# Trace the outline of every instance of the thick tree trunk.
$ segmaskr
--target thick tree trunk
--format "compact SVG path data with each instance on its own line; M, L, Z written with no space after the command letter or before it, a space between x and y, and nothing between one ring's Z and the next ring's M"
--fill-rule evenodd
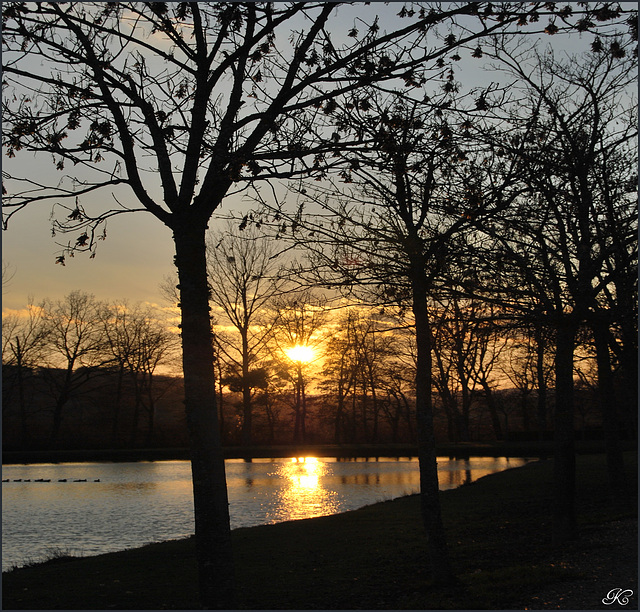
M183 362L185 405L190 444L194 498L195 534L201 602L206 609L231 609L235 608L234 591L234 570L231 545L229 512L224 461L220 436L215 391L213 341L209 310L209 293L206 270L205 243L205 224L185 223L182 227L174 228L174 235L181 301Z
M414 278L412 278L413 300L413 312L415 317L417 357L416 388L416 417L417 421L421 510L423 523L427 534L432 573L436 582L440 584L446 584L455 582L455 576L450 563L444 527L442 522L433 421L432 384L432 364L431 333L427 305L427 294L425 280L420 276L424 274L424 266L417 264L414 268Z
M575 464L573 378L574 345L576 329L573 322L565 318L560 321L557 330L555 369L556 379L555 406L554 469L554 496L552 536L554 544L559 544L577 537L575 498Z
M598 376L598 391L602 422L606 446L607 467L612 494L617 497L625 492L626 484L624 470L624 461L619 438L620 430L618 414L618 404L615 391L609 349L609 335L605 321L598 319L593 322L592 327L594 335Z
M536 363L537 395L537 422L539 434L540 450L540 459L547 459L546 453L543 451L547 426L547 386L544 369L545 344L542 327L540 324L536 329L535 333L536 349Z

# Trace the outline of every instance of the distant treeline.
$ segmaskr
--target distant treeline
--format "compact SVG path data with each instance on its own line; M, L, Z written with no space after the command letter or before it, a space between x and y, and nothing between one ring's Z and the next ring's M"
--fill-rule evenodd
M52 439L55 398L51 392L65 375L62 369L30 369L23 372L25 411L21 411L17 383L18 373L15 366L4 365L3 371L3 450L86 449L179 448L189 446L183 403L183 387L181 377L154 376L150 390L141 399L133 379L120 380L117 371L105 368L78 373L86 378L85 384L70 397L55 440ZM372 405L355 404L356 410L342 415L343 430L340 442L377 444L398 443L412 444L416 442L413 410L394 412L389 402L381 402L376 413ZM255 404L253 423L253 443L259 445L292 444L295 432L295 393L288 391L269 399L269 409L264 397ZM536 425L536 392L525 396L515 388L495 392L505 440L551 440L551 432L540 432ZM336 444L335 425L339 398L330 394L312 394L307 399L306 430L305 443L310 444ZM593 391L583 387L577 393L578 418L576 425L577 439L602 439L602 431L597 399ZM224 391L220 399L223 442L227 447L242 444L242 394ZM470 409L470 441L480 442L497 440L485 399L478 397ZM437 401L435 419L437 443L460 442L442 401ZM625 428L623 437L633 436L635 429Z
M412 330L392 310L351 305L335 310L310 292L269 295L251 321L237 321L235 333L214 321L216 390L223 445L234 446L285 444L416 444L415 386L416 368ZM188 447L182 377L165 375L176 368L175 359L179 336L159 311L138 305L99 302L92 296L76 291L55 303L48 300L29 305L24 313L3 316L3 442L5 450L158 448ZM555 406L554 358L556 334L532 322L510 319L494 307L472 300L453 299L432 304L432 369L435 437L439 444L514 439L551 439ZM617 403L620 432L636 432L636 402L618 365L609 369L614 395L605 397L599 384L593 337L585 325L576 346L574 428L583 439L602 436L603 414L614 396L623 399ZM308 348L309 362L290 357L288 349L301 344Z

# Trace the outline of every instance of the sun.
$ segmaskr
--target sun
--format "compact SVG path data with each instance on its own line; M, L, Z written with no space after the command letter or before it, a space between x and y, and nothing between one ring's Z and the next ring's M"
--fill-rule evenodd
M285 350L286 355L293 361L299 363L307 363L315 359L315 352L311 347L303 345L297 345Z

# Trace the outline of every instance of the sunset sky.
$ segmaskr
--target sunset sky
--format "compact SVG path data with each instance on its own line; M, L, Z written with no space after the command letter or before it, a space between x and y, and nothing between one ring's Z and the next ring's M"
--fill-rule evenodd
M169 230L150 214L136 213L121 215L110 220L107 227L108 233L106 241L100 243L94 260L82 254L66 259L66 267L55 263L55 257L60 248L55 242L75 241L76 234L51 236L51 204L31 205L12 218L7 231L2 232L2 256L10 278L3 288L3 310L23 308L31 295L36 301L46 297L58 299L77 289L94 294L98 299L138 301L165 304L158 287L164 278L173 272L173 246ZM16 175L26 165L32 165L34 176L41 180L46 176L57 182L61 176L54 168L49 156L34 158L22 150L14 159L2 159L6 168L16 170ZM478 71L481 61L466 57L458 64L458 68L465 76L465 84L469 85L469 74L480 83L493 78ZM570 39L545 37L554 47L572 49L590 42L573 35ZM104 191L94 195L92 202L82 201L85 208L89 204L92 208L113 207L114 201L110 192ZM239 195L228 199L220 213L225 214L230 210L245 211L250 207ZM401 3L392 3L387 6L374 7L380 13L387 12L392 19ZM117 196L126 203L127 194L122 191ZM210 227L222 226L223 222L213 220Z
M9 267L9 275L14 275L3 289L3 309L22 308L25 304L28 296L32 296L37 300L46 297L57 299L77 289L92 293L99 299L128 299L133 302L140 301L158 302L161 298L157 288L164 276L172 272L172 244L169 230L149 215L131 214L112 221L108 228L108 238L101 245L94 260L82 254L68 260L64 267L55 263L55 253L59 250L51 233L48 210L25 210L13 220L8 230L3 233L3 260Z
M173 258L174 253L170 230L150 214L142 213L123 214L110 220L107 227L107 239L99 244L96 257L90 260L88 254L78 254L72 258L67 257L65 267L55 263L55 255L60 249L56 242L74 241L77 234L52 236L49 205L24 209L11 220L7 231L2 232L2 249L3 261L8 267L8 274L11 278L3 289L3 310L24 308L30 295L37 300L47 297L58 299L77 289L94 294L98 299L140 301L165 305L158 287L166 276L174 273ZM229 212L230 207L235 204L234 210L243 210L241 201L230 199L230 204L220 212ZM224 220L213 220L210 225L211 229L224 226ZM103 193L101 198L110 199L109 193Z

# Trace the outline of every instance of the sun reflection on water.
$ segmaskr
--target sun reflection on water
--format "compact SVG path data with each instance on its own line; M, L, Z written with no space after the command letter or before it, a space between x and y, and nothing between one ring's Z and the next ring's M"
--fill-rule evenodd
M339 511L339 500L336 492L326 489L322 484L322 478L330 473L331 469L330 464L320 461L315 457L297 457L279 466L278 475L282 478L283 486L279 493L279 502L277 506L277 516L272 517L274 521L292 520L335 513Z
M292 459L290 464L286 464L284 469L285 475L290 481L290 487L296 491L304 490L309 493L320 488L320 476L324 471L321 464L316 457L300 457Z

